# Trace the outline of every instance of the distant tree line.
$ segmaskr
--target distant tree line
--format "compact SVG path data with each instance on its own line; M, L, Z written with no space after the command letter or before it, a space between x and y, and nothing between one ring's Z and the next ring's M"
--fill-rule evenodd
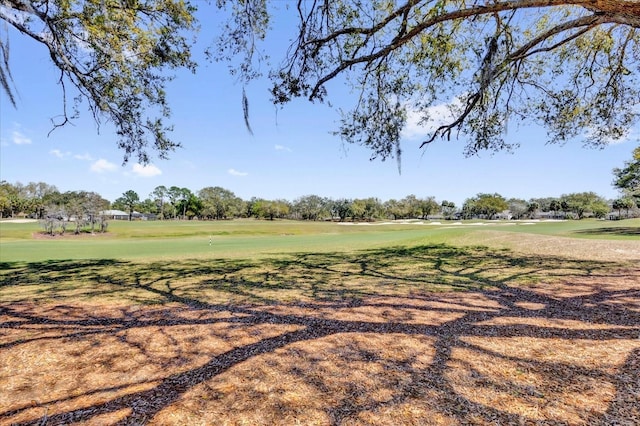
M306 195L292 200L278 199L272 200L254 197L245 201L229 190L221 187L206 187L194 193L188 188L158 186L144 200L133 190L129 190L111 203L95 192L81 191L70 191L62 193L54 186L44 183L12 184L2 180L0 184L0 217L29 217L41 220L46 231L52 233L56 230L62 234L72 225L74 232L105 230L107 225L105 211L111 209L124 211L130 220L136 217L161 220L221 220L238 218L310 220L360 221L440 218L445 219L470 219L474 218L493 219L522 219L539 217L581 219L585 217L603 218L612 211L617 212L617 217L630 217L636 206L633 197L628 196L609 201L593 192L572 193L558 197L536 198L528 200L514 198L506 199L499 194L481 193L465 200L461 207L448 200L437 201L434 197L421 198L414 195L383 201L375 197L350 199L344 198L335 199L316 195Z
M85 230L92 232L96 230L106 231L107 223L101 212L110 206L110 202L94 192L84 191L69 191L62 193L54 186L41 182L31 182L25 185L20 183L12 184L5 181L0 181L0 218L21 216L39 219L45 231L50 234L57 232L63 234L69 230L77 234Z
M375 197L350 199L344 198L335 199L316 195L306 195L290 201L283 199L270 200L254 197L245 201L229 190L219 187L206 187L195 193L186 188L158 186L147 199L132 204L132 191L127 191L113 203L112 207L132 213L135 207L136 212L152 216L157 219L193 219L218 220L238 218L313 220L360 221L414 219L426 219L430 217L439 217L445 219L498 218L518 219L539 217L543 212L548 218L562 218L581 219L585 217L602 218L615 209L622 218L623 210L627 218L635 207L633 199L629 197L608 201L593 192L574 193L555 198L537 198L527 201L515 198L506 199L499 194L489 194L481 193L464 201L463 205L459 207L447 200L439 202L433 197L419 198L412 194L400 199L381 200ZM134 192L133 199L138 200L138 196Z

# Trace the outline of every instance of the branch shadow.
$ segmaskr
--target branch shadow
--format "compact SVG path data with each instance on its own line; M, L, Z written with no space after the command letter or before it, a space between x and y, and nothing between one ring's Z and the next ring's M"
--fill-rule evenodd
M614 389L610 404L600 411L566 405L576 412L570 417L545 419L557 424L623 422L637 410L637 388L640 323L640 288L636 280L640 272L628 264L516 255L507 251L473 247L460 248L441 244L408 248L396 247L350 253L303 253L253 261L220 259L143 263L119 261L59 261L11 265L0 275L0 289L9 293L0 304L1 331L0 356L10 357L42 345L74 348L69 362L85 363L106 347L120 348L122 356L98 357L105 371L127 375L127 359L136 358L138 367L158 367L144 379L133 377L127 382L85 386L81 392L33 403L18 399L0 409L0 421L15 424L63 424L101 420L108 424L143 424L174 407L200 403L215 416L211 420L234 422L232 411L217 412L228 402L237 415L252 416L255 423L302 421L311 413L323 424L384 422L385 415L406 406L416 408L417 423L440 417L456 423L522 424L538 418L496 403L497 395L525 406L546 406L554 414L564 386L579 394L587 384L603 383ZM615 342L621 362L609 367L586 365L536 353L547 345L591 345L597 348ZM319 400L296 401L282 379L269 379L275 371ZM503 365L525 377L502 377L477 360ZM93 308L91 303L106 300L125 302L113 308ZM207 404L191 396L195 391L215 399ZM236 388L231 392L219 390L220 381ZM477 396L472 387L496 398ZM88 307L78 306L76 298L89 303ZM523 341L535 349L519 348ZM273 389L260 393L266 383Z
M587 235L591 235L628 236L632 237L640 236L640 227L602 227L598 228L579 230L573 232L576 234Z

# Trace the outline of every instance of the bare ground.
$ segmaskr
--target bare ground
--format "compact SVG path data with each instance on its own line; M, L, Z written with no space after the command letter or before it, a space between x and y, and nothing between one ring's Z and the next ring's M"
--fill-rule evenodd
M165 304L153 306L95 302L21 302L0 303L0 424L10 424L295 425L375 425L540 424L563 425L640 425L640 268L631 268L582 276L567 275L527 286L504 285L484 290L387 296L368 296L360 299L266 304L216 304L174 295L171 289L153 291L165 297Z

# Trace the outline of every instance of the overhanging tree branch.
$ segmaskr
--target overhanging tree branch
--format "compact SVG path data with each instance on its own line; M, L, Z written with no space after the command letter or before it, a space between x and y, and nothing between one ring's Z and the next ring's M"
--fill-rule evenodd
M595 145L606 143L607 138L621 138L639 118L633 106L640 104L640 37L635 29L640 27L640 0L403 0L399 2L369 2L358 0L298 0L292 11L299 24L283 62L271 71L273 103L284 104L297 97L326 101L330 84L347 76L358 98L354 109L344 111L339 135L347 142L364 144L381 158L400 156L400 141L409 113L419 115L423 123L428 123L433 107L457 98L462 100L449 124L439 125L423 145L439 135L450 137L452 128L467 139L468 152L509 147L505 138L507 123L515 117L533 120L547 127L550 142L562 142L578 136ZM0 0L0 20L48 48L54 65L62 71L62 91L73 86L87 102L98 126L103 119L113 122L126 158L133 153L146 162L148 144L162 156L179 145L167 137L170 127L163 124L170 114L164 88L171 77L165 71L179 67L194 68L185 34L195 30L194 7L180 0L52 0L46 1ZM215 5L232 13L215 58L230 61L234 55L243 55L243 60L231 69L244 84L262 75L260 42L267 36L271 14L267 0L218 0ZM3 60L0 64L0 84L13 103L8 62L9 42L0 41ZM242 99L248 126L248 104Z
M499 76L504 73L509 65L523 60L528 57L538 53L551 51L556 49L576 38L584 34L596 26L607 22L606 18L602 16L586 16L557 26L535 38L506 57L498 66L492 67L490 61L484 61L481 71L483 78L481 78L480 86L477 91L468 97L464 111L451 123L439 127L435 130L430 138L421 143L420 148L432 142L439 136L446 136L449 140L451 131L455 128L460 126L481 100L490 84ZM536 46L550 39L554 36L565 32L569 30L581 28L581 29L551 46L532 50ZM495 52L495 48L489 47L488 53ZM495 44L497 39L493 38L491 42Z
M162 122L170 116L164 86L171 78L165 70L180 67L194 69L195 64L190 59L190 44L182 33L194 30L193 7L179 0L142 0L135 2L115 0L54 0L43 2L12 0L0 0L0 19L24 35L36 41L47 49L53 63L61 72L59 82L63 94L62 121L54 124L54 129L67 124L75 117L67 116L67 87L73 87L79 94L75 98L75 108L81 99L85 99L99 129L102 120L112 122L119 138L118 145L123 149L125 162L134 154L141 163L148 162L150 149L162 158L181 145L166 136L171 128Z
M476 2L442 1L405 1L392 10L383 10L346 0L310 8L303 13L298 1L298 12L302 25L282 68L274 74L274 102L285 103L298 96L306 96L310 101L326 99L328 83L347 75L356 77L353 86L359 94L355 109L343 115L343 129L338 133L348 142L361 143L370 147L384 159L392 150L400 140L385 140L370 123L391 118L373 102L366 102L369 96L389 97L428 116L428 109L443 93L465 98L462 108L450 123L439 126L420 147L440 136L449 136L455 127L472 136L470 153L485 148L501 149L507 145L502 136L510 116L531 117L549 125L552 141L563 141L578 134L581 127L604 124L603 129L614 137L622 136L621 130L637 119L637 115L616 98L614 102L619 111L598 109L614 119L596 116L595 106L621 74L604 65L597 59L613 48L621 68L626 68L640 56L621 53L640 50L638 36L624 31L640 26L640 2L625 0L525 0ZM565 79L574 89L555 88L562 79L553 77L568 72L573 63L579 64L583 56L594 58L581 75ZM625 98L631 105L639 103L637 77L624 75ZM373 87L372 70L379 70L387 88L382 91ZM533 100L525 91L527 87L540 91ZM481 60L476 70L471 65L474 56ZM544 105L544 95L553 99L552 105ZM534 11L541 16L526 15L525 11ZM619 36L628 41L619 46ZM584 84L585 75L594 84ZM562 68L561 56L569 67ZM371 114L366 124L362 117ZM563 13L544 15L546 11ZM603 143L587 137L594 144Z

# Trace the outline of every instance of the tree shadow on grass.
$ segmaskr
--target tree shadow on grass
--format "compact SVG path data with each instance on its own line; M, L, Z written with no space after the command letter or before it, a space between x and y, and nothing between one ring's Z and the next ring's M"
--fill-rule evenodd
M509 284L528 284L544 279L558 279L564 276L587 276L621 267L623 264L540 256L516 255L506 250L488 249L484 247L456 247L443 244L435 244L413 247L393 247L355 252L301 253L254 260L246 259L193 259L156 262L136 262L111 260L55 261L10 264L0 275L0 289L14 290L11 297L5 295L6 300L28 300L43 300L69 297L101 300L108 296L126 302L149 304L166 302L166 298L149 290L154 289L208 303L277 303L301 301L351 300L369 296L418 294L426 292L479 290Z
M604 227L600 228L596 228L573 231L577 234L584 235L591 235L600 236L604 235L611 236L627 236L631 237L640 236L640 227Z
M32 281L35 280L42 283L50 282L56 283L65 278L77 279L81 279L90 275L107 267L115 267L128 264L130 262L110 259L91 259L87 260L50 260L38 262L4 262L0 263L0 287L16 285L22 284L26 284L25 279Z
M70 261L15 265L2 273L0 289L14 299L0 305L3 320L0 356L9 361L40 345L63 354L64 362L78 370L80 387L69 384L67 394L48 396L44 385L37 404L21 399L18 385L14 402L0 409L0 419L15 424L60 424L94 421L110 424L144 424L152 419L165 424L169 418L212 423L325 423L427 423L431 422L520 424L535 420L556 423L623 423L637 414L637 387L640 326L640 289L637 283L638 271L629 265L534 256L518 256L506 251L434 245L409 248L391 248L348 253L304 253L261 260L191 260L151 263ZM76 300L95 302L114 300L128 303L113 307L83 308ZM46 364L50 375L68 373L65 368ZM101 385L95 380L100 377L114 377ZM32 303L55 299L56 305ZM24 377L25 382L43 380L38 377ZM105 370L92 375L96 364ZM15 287L34 290L13 293ZM139 377L134 371L150 369Z

